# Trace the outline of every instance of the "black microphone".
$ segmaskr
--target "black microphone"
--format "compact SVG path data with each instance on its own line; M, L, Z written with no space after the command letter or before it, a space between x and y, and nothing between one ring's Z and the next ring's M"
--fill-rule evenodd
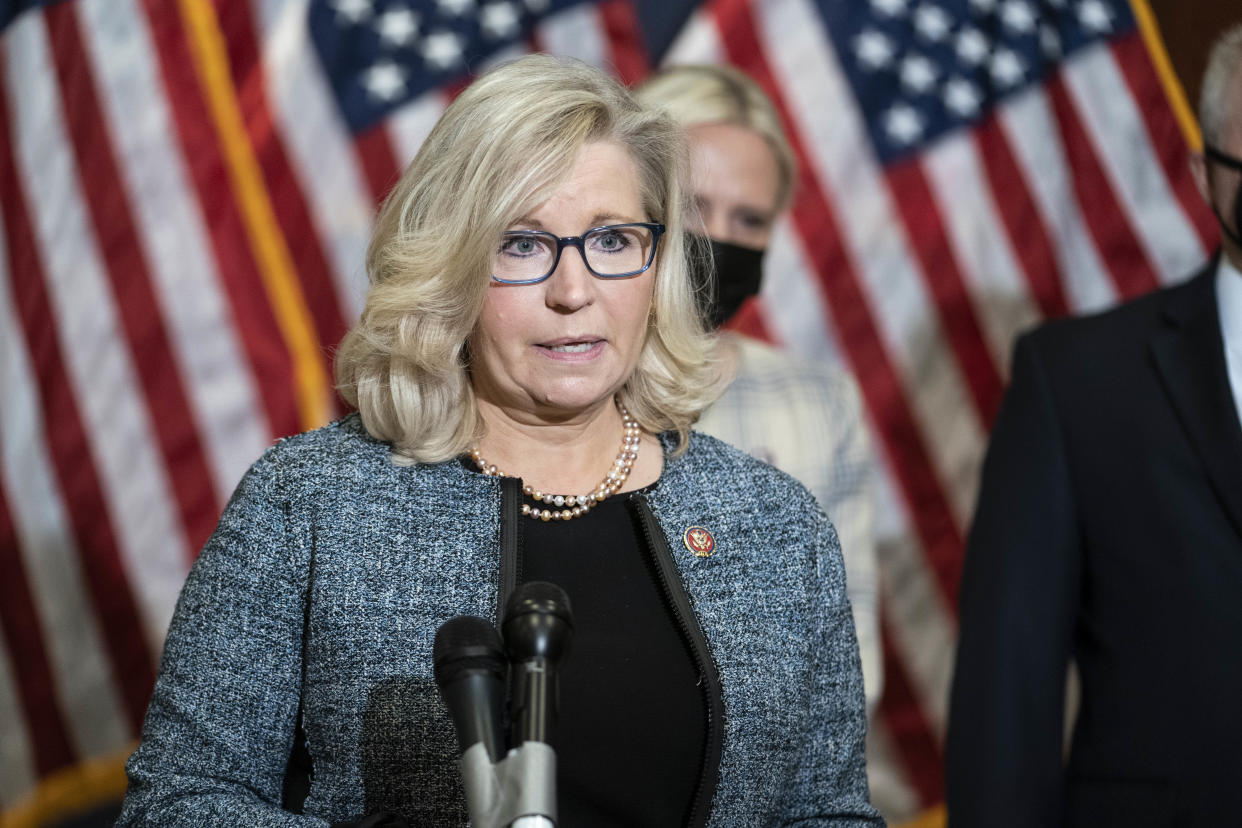
M435 679L455 726L462 755L475 745L480 743L486 751L488 763L494 763L505 754L502 723L507 665L499 635L491 622L476 616L457 616L442 624L436 632L433 647L433 662Z
M540 742L551 746L558 706L556 673L559 661L566 653L573 630L572 615L568 598L563 589L552 583L535 581L525 583L516 588L508 601L502 626L505 646L512 667L510 681L511 687L509 711L513 747L519 747L525 742Z

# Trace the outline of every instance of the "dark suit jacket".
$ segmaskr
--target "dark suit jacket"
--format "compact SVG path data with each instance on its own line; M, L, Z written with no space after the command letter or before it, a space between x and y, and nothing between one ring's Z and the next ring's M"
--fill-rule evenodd
M1227 377L1212 266L1187 283L1146 296L1097 317L1053 322L1020 339L1014 353L1012 381L993 431L961 584L961 633L952 693L947 750L948 807L950 828L1042 826L1242 826L1242 433ZM1079 665L1083 692L1068 763L1061 761L1065 676L1070 657Z

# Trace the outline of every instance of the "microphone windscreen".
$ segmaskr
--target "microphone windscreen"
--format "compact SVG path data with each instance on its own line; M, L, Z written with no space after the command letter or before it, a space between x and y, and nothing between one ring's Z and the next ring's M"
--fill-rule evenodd
M499 633L488 620L476 616L458 616L442 624L436 633L433 646L433 663L436 683L442 687L468 671L487 671L503 681L507 670L507 663Z
M531 581L519 585L513 592L506 606L504 623L506 623L516 616L533 613L554 615L565 621L572 629L572 613L568 596L560 586L546 581Z

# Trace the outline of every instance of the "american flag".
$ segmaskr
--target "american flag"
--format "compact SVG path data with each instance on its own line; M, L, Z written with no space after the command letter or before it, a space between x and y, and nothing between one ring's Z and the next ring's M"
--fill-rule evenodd
M364 252L374 208L455 92L489 64L533 49L573 55L635 81L660 62L732 62L758 79L779 104L801 165L793 210L775 233L762 295L735 324L816 359L839 360L855 373L863 391L881 472L878 499L886 686L869 747L874 797L894 821L936 814L959 568L989 426L1002 395L1014 333L1044 317L1098 309L1188 275L1216 245L1216 229L1184 165L1190 123L1143 0L705 0L131 0L0 1L0 807L11 825L42 825L58 815L120 794L123 760L137 737L167 624L183 577L242 472L275 437L314 427L342 412L331 387L331 349L362 307Z

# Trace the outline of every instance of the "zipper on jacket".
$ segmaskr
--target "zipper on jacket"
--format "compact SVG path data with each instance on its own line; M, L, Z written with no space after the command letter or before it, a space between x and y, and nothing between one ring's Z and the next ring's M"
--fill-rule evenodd
M503 622L505 607L510 596L520 581L522 570L522 550L520 524L522 485L519 478L504 477L500 479L501 485L501 521L500 532L501 547L500 578L497 592L496 623L498 627Z
M637 512L647 548L654 560L660 584L667 604L672 611L688 642L701 680L708 720L702 767L696 787L687 825L696 828L706 825L718 778L723 742L723 699L718 671L703 633L691 606L662 530L644 497L635 493L628 498Z

